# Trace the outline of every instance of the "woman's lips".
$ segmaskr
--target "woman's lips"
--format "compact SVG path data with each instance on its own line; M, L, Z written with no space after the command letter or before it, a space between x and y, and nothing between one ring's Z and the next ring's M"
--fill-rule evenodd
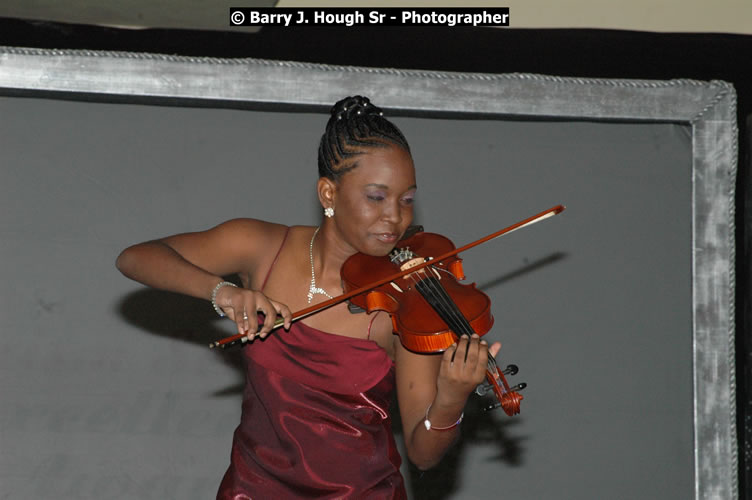
M378 239L382 242L388 244L392 244L396 242L399 236L395 233L376 233L375 235L377 239Z

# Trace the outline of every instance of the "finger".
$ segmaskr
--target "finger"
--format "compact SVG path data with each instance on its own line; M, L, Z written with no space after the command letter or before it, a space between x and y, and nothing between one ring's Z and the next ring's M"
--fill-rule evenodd
M473 370L478 363L479 358L480 338L478 334L475 333L470 337L465 355L465 359L466 365Z
M476 351L475 355L477 356L477 346L478 338L477 334L473 334L472 336L464 335L463 338L466 341L465 346L464 353L463 357L465 365L462 366L469 365L469 357L474 350Z
M242 322L244 331L248 331L250 327L250 319L248 314L247 309L243 309L242 316Z
M445 365L447 369L452 365L455 355L457 348L457 343L454 343L446 349L442 357L442 365Z
M249 304L246 303L243 307L241 316L240 320L242 323L243 332L250 342L255 339L256 333L256 328L255 319L248 311L253 309L249 309Z
M249 341L254 339L255 335L255 333L251 331L250 327L246 324L242 317L238 323L238 327L240 335L245 335Z
M247 330L246 330L249 340L253 340L258 333L258 321L256 312L257 308L256 301L251 299L244 304L244 309L248 318L246 325Z
M243 317L242 317L244 332L249 341L255 340L256 335L256 323L255 318L249 313L247 308L243 310Z
M501 343L499 342L494 342L489 348L489 354L490 356L495 358L498 354L500 351L501 347Z
M276 316L275 311L269 311L263 310L259 311L264 315L264 320L259 331L260 338L265 338L273 329Z
M485 377L486 372L488 369L488 358L489 360L488 343L484 340L480 340L479 344L478 353L478 357L477 362L475 366L475 370L474 375L477 383L481 383Z
M271 300L269 301L274 307L278 317L280 316L284 319L283 327L288 331L292 321L292 314L289 308L285 305L275 301ZM277 317L274 321L276 322Z
M462 361L464 362L466 356L467 350L468 340L468 336L462 335L459 339L457 343L457 347L452 358L452 362Z
M290 327L292 322L292 313L290 309L286 305L280 304L274 304L278 307L277 312L283 317L284 321L284 328L288 331Z
M259 333L262 338L265 338L268 334L273 328L276 320L276 310L272 304L272 303L267 300L266 303L261 305L257 310L264 315L264 319L262 327Z
M238 333L242 335L246 333L243 327L242 316L241 314L237 314L234 308L230 305L223 308L223 312L225 313L226 317L235 323Z

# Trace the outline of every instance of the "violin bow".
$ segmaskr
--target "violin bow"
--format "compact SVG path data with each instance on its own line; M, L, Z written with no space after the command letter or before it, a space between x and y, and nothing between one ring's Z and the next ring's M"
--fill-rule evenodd
M528 226L558 214L565 210L564 205L557 205L553 207L463 246L436 257L427 258L424 262L373 282L369 284L351 291L298 311L292 314L291 321L296 321L340 303L352 297L359 295L384 284L395 280L424 268L434 263L439 262L479 245L517 230ZM210 348L220 347L224 349L238 344L248 342L246 334L237 334L208 344ZM285 323L282 318L278 318L273 325L272 331Z

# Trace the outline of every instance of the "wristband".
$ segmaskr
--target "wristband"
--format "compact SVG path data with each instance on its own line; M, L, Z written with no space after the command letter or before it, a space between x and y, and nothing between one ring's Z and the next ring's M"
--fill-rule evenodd
M453 424L449 426L445 427L434 427L428 418L428 414L432 405L432 402L427 408L424 420L424 425L427 430L443 431L452 429L458 426L462 421L464 417L464 413L463 411L458 420Z
M227 281L222 281L216 285L212 292L211 297L211 303L214 309L220 317L225 317L226 315L222 310L216 303L216 296L220 288L227 286L238 287L235 284Z

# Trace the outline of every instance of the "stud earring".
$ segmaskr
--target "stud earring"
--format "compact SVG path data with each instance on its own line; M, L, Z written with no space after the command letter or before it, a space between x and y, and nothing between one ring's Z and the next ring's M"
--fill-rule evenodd
M324 215L329 218L333 217L334 215L334 210L332 207L328 207L324 209Z

